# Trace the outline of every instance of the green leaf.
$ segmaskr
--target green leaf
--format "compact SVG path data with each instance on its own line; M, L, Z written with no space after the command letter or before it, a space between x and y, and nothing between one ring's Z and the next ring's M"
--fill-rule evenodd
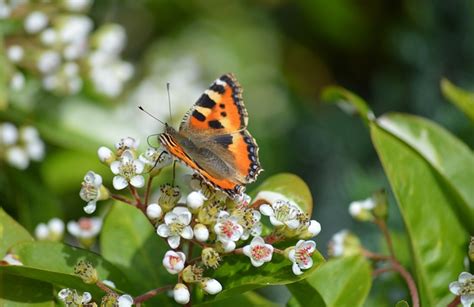
M399 301L398 301L395 306L396 307L409 307L409 305L407 301L403 300Z
M7 307L25 306L30 307L51 307L55 306L53 299L53 288L51 284L23 277L6 274L2 274L0 277L1 281L0 292L0 306Z
M441 81L441 89L444 96L452 103L456 106L469 118L474 122L474 93L466 91L456 86L447 79L443 78Z
M306 279L298 283L288 285L288 287L298 302L300 306L310 306L305 303L311 301L317 302L322 298L326 305L310 305L313 306L333 306L337 307L348 306L362 306L370 290L372 282L371 269L369 262L363 256L352 256L333 259L326 262Z
M246 256L242 255L236 255L226 256L225 260L222 264L211 276L217 280L223 285L223 291L214 297L207 297L206 300L219 300L233 296L254 289L270 285L281 285L293 283L304 279L317 269L325 260L320 253L316 251L313 256L313 267L300 276L296 276L292 271L292 263L281 255L274 255L272 261L264 264L262 267L255 268Z
M317 291L309 284L304 280L303 281L296 283L288 285L287 286L292 294L292 296L286 305L289 307L297 307L312 306L323 307L327 306L323 298L318 291Z
M113 205L104 222L100 238L101 242L102 254L106 259L118 267L122 269L133 284L138 286L138 291L133 294L138 295L152 289L167 285L176 283L176 278L170 275L163 267L162 262L165 253L170 249L164 240L156 234L155 230L142 212L134 207L116 201Z
M250 196L255 197L258 192L263 191L268 191L280 193L287 197L288 199L292 200L299 205L302 210L310 215L312 214L313 202L311 193L309 188L305 182L299 177L293 174L287 173L281 173L268 178L259 186L253 191Z
M416 279L422 306L446 306L452 298L447 286L451 281L456 280L457 276L463 269L463 261L467 244L468 234L459 222L451 207L453 201L452 194L446 187L446 183L424 158L405 143L376 125L371 124L371 136L395 196L409 236ZM443 145L447 148L450 143Z
M451 199L449 203L454 207L459 218L463 221L466 228L470 233L474 233L474 156L471 150L462 142L446 130L433 122L419 117L408 115L395 113L380 117L377 121L378 126L395 136L404 142L406 146L414 150L438 173L440 178L443 182L442 186L446 186L454 192L459 199Z
M0 237L2 238L0 241L0 257L4 258L3 257L12 246L20 242L29 241L33 241L33 239L29 233L19 224L13 219L0 207Z
M18 256L24 266L0 266L0 273L8 273L42 281L58 285L62 287L67 287L77 289L81 291L88 291L97 297L104 294L94 285L85 284L81 279L74 274L74 267L80 259L86 260L92 263L96 269L101 280L107 279L112 281L116 284L117 288L127 290L129 284L122 272L98 255L91 252L59 243L49 242L29 242L21 243L13 247L13 253Z
M194 306L216 306L231 307L254 306L277 307L279 304L274 303L252 291L247 292L239 295L232 296L231 298L224 299L217 302L214 301L197 304Z
M356 114L360 116L366 124L375 119L375 116L373 112L369 107L367 102L357 95L351 92L344 88L337 86L327 86L323 91L321 97L322 100L327 103L336 104L344 111L350 114Z

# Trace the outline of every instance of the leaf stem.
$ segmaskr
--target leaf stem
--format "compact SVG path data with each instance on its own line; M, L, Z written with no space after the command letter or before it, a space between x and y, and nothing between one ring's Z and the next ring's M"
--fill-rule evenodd
M174 286L170 285L166 285L168 286L165 286L151 290L141 295L134 298L134 304L139 304L143 302L152 298L160 293L172 288Z

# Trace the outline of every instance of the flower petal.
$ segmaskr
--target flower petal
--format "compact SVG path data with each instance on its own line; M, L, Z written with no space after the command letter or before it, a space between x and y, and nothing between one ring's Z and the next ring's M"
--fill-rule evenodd
M277 226L282 226L285 224L275 218L272 214L271 216L269 216L270 221L272 225Z
M180 236L171 236L167 239L169 246L170 244L170 247L174 249L178 247L180 243Z
M128 186L128 182L127 181L124 177L120 176L115 176L113 179L113 185L116 190L121 190L127 187Z
M251 262L253 266L258 267L262 266L264 263L264 261L254 260L256 259L250 258Z
M465 283L469 280L474 278L474 277L471 273L467 272L463 272L459 274L458 281L461 283Z
M471 307L474 302L474 294L468 294L466 295L462 295L461 298L461 303L463 306L464 307Z
M169 237L170 233L170 229L168 225L164 224L162 224L158 226L157 230L157 234L162 237Z
M292 268L292 270L295 275L299 275L303 274L302 270L300 268L297 263L293 263Z
M164 219L165 223L169 225L170 224L176 221L177 220L177 216L176 214L172 212L168 212L165 216Z
M112 173L116 175L120 173L120 169L122 164L120 161L114 161L110 164L110 168L112 172Z
M142 161L138 160L134 160L133 163L133 164L135 168L135 170L137 174L141 174L143 172L144 168L144 163Z
M183 230L180 235L185 239L188 239L189 240L193 238L193 231L191 227L192 226L186 226Z
M299 267L302 269L308 269L312 267L313 265L313 261L311 257L307 257L306 260L308 262L304 263L299 263Z
M87 205L82 209L88 214L92 214L96 209L96 201L91 201L87 203Z
M244 247L243 246L242 252L243 250L243 254L249 257L251 257L251 247L252 246L248 245Z
M264 204L259 207L260 211L263 215L269 216L273 216L274 215L274 211L272 207L271 206L267 204Z
M144 177L140 175L135 175L137 176L132 177L130 181L130 184L135 187L138 188L140 188L144 186L145 182Z
M295 229L299 227L300 223L297 219L293 219L293 220L286 221L285 224L291 229Z

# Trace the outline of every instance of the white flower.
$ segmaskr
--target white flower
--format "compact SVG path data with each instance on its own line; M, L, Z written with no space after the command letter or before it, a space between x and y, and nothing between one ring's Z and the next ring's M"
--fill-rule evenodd
M61 58L59 54L55 51L49 50L44 52L43 52L38 59L37 66L38 70L43 73L46 74L50 73L56 70L61 62Z
M185 284L179 283L174 287L173 292L173 297L176 302L180 304L187 304L190 300L190 293L188 289Z
M82 199L88 203L84 208L84 211L89 214L93 213L95 210L97 201L101 198L102 177L98 174L97 174L92 171L88 171L84 177L84 180L82 184L82 187L79 194Z
M309 225L307 231L313 236L314 236L318 235L321 231L321 227L320 223L315 220L311 220L309 223Z
M24 21L24 27L26 32L32 34L37 33L44 29L47 26L48 22L48 17L45 13L38 11L34 11L27 16Z
M185 264L186 258L185 254L181 252L177 252L173 251L169 250L171 251L167 251L162 261L163 265L167 271L171 274L177 274L183 270Z
M24 48L18 45L11 45L7 50L7 56L10 61L14 63L18 63L19 62L23 59L24 55Z
M295 275L299 275L303 274L302 269L308 269L313 266L313 261L311 257L314 252L316 248L316 243L310 240L310 241L301 240L297 242L296 247L289 251L288 258L293 262L292 270Z
M330 247L331 251L332 249L331 255L335 257L341 256L344 254L344 250L345 244L344 245L345 240L349 233L347 230L342 230L333 235L329 243Z
M459 274L458 281L451 282L449 286L449 290L455 295L460 296L461 304L465 307L471 307L474 302L474 275L468 272L463 272Z
M264 215L269 216L271 224L278 227L287 225L286 226L291 229L295 229L299 227L300 223L297 217L300 210L289 202L282 200L278 200L270 205L264 204L260 206L260 212Z
M217 222L214 227L214 230L217 236L217 240L221 242L227 253L235 249L236 244L235 242L239 240L242 235L244 230L242 226L238 222L238 218L234 216L230 216L229 212L221 211L218 216Z
M174 249L178 247L180 243L180 236L188 240L193 238L193 230L189 225L192 219L192 215L190 211L185 207L175 207L172 211L167 213L164 218L165 223L158 226L157 230L157 234L162 237L166 237L169 245Z
M101 146L98 150L98 154L99 160L103 163L104 163L111 160L114 155L112 151L108 148L104 146Z
M333 235L333 236L329 242L328 247L328 254L333 257L348 256L360 254L361 250L361 245L360 241L358 237L346 230L342 230Z
M194 229L194 235L197 241L201 242L205 242L208 240L209 236L209 231L207 227L203 224L198 223L198 224L195 225L193 231Z
M58 34L56 30L52 28L48 28L41 32L40 37L41 42L46 46L51 46L57 43L58 39Z
M18 139L18 130L15 125L12 124L8 122L7 122L0 125L0 144L7 145L12 145L16 143Z
M45 240L48 238L49 234L49 229L47 225L43 223L41 223L37 225L35 229L35 237L39 240Z
M110 165L111 171L116 175L113 179L113 185L115 189L120 190L124 189L130 184L136 188L140 188L144 186L144 178L141 174L144 169L144 163L136 159L135 159L131 151L127 150L122 154L120 161L113 161Z
M84 15L74 15L73 14L60 17L57 22L58 24L58 33L60 37L62 42L66 44L73 44L86 42L88 36L93 27L93 23L91 19Z
M373 215L371 212L375 207L376 203L372 197L368 198L364 200L356 201L351 202L349 206L349 214L354 218L361 221L369 221L373 219Z
M204 291L209 294L214 295L222 291L222 285L215 279L205 278L201 283L201 285Z
M18 256L10 253L7 253L2 259L0 262L0 265L6 264L8 265L21 266L24 264L19 260Z
M86 304L90 302L92 298L92 295L88 292L84 292L82 296L82 300L81 302L82 304Z
M121 139L120 140L120 141L115 144L115 147L118 153L119 152L129 150L135 150L137 149L139 145L139 141L131 137L126 137Z
M0 20L3 19L5 19L9 17L11 13L11 9L8 4L4 3L5 2L0 2Z
M102 283L106 285L110 288L116 289L116 286L114 282L110 280L103 280Z
M23 170L27 168L29 164L29 160L27 152L25 150L18 146L14 146L9 148L6 150L6 161L12 166L19 169Z
M119 296L117 300L118 304L118 307L130 307L132 306L134 302L133 298L129 295L128 294L124 294L124 295Z
M101 218L94 217L90 218L81 217L78 222L72 221L68 222L67 227L70 234L79 239L89 239L94 237L98 235L100 231L102 226L102 222Z
M203 194L201 191L193 191L187 195L186 199L186 203L188 207L194 210L195 210L202 206L207 199Z
M48 227L50 234L52 240L59 241L62 237L64 233L64 229L65 227L64 223L61 219L57 218L52 218L48 223Z
M44 158L45 148L44 142L40 139L39 134L36 128L32 126L25 126L20 129L20 137L24 144L24 147L30 159L34 161L39 161Z
M19 72L16 72L12 77L10 81L10 88L15 91L19 91L23 89L26 81L25 82L25 77L23 73Z
M155 168L159 169L171 163L172 159L170 155L166 152L157 148L146 148L148 149L144 153L139 156L139 159L147 165Z
M265 263L271 261L273 252L273 246L269 244L266 244L262 237L254 237L249 245L243 247L243 253L250 258L253 266L259 267Z
M160 219L162 216L163 212L161 207L156 203L151 203L153 204L149 204L146 209L146 214L149 219L153 220Z
M260 236L261 232L262 232L261 215L259 211L250 209L247 209L242 212L246 213L240 220L240 224L244 225L244 229L243 233L241 237L242 240L246 240L248 239L250 235L254 236Z
M63 3L64 7L68 10L74 12L80 12L84 11L90 7L92 1L90 0L64 0Z
M97 30L96 34L97 44L97 48L102 52L113 55L118 55L123 49L125 45L126 41L126 34L125 30L121 25L115 24L108 24L102 26Z

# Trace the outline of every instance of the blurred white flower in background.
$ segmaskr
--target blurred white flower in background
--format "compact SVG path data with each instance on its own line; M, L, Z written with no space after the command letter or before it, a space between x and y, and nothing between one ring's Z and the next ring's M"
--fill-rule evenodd
M9 165L22 170L27 168L31 161L40 161L44 158L45 150L45 146L38 133L37 129L31 126L26 126L18 128L11 123L7 122L3 123L0 123L0 158L6 161Z
M35 237L39 240L43 240L58 241L62 240L64 233L65 226L63 221L58 218L54 218L45 223L41 223L36 226L35 231Z

